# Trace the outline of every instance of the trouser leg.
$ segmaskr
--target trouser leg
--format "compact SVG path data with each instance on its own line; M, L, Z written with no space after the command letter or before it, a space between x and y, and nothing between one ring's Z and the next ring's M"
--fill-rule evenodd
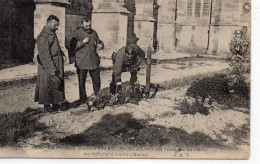
M51 111L51 107L50 104L44 104L44 108L43 111L46 112Z
M90 70L89 71L92 81L94 93L94 95L97 95L98 91L99 92L101 85L100 72L100 68L96 68L98 69Z
M112 80L110 84L110 92L111 94L115 94L116 92L116 83L114 74L112 74Z
M79 85L79 92L80 100L86 100L87 98L85 84L86 82L87 70L77 68L78 79Z
M137 72L131 72L130 85L131 86L135 85L134 84L137 80Z

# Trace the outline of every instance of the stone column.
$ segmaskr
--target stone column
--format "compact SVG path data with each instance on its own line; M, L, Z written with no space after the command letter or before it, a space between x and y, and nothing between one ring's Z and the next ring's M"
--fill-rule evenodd
M55 15L59 18L60 22L59 23L59 27L57 31L56 32L58 39L60 43L61 48L67 57L68 57L68 53L66 48L65 47L65 11L66 5L68 5L70 4L66 1L68 0L34 0L36 7L34 14L34 38L36 39L38 35L46 24L48 16L51 15ZM38 53L38 49L36 44L34 54L34 64L36 61L36 56Z
M154 40L154 25L156 21L153 17L154 8L153 5L153 0L149 0L147 1L136 1L136 12L134 26L134 30L136 35L139 40L137 43L143 50L147 50L147 47L153 48Z
M173 53L175 50L175 37L176 39L175 32L175 14L176 4L176 0L158 0L159 9L158 10L158 29L157 33L158 45L158 51L164 53Z
M111 1L103 0L93 0L92 22L92 28L96 31L99 36L99 38L103 41L105 45L105 49L102 51L98 52L101 57L110 59L113 51L117 51L120 48L126 45L127 35L127 14L131 13L129 12L123 7L124 3L124 0L109 0Z

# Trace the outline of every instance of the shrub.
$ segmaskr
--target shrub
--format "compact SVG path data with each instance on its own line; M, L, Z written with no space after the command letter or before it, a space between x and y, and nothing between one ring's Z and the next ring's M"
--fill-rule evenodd
M178 105L176 109L181 111L181 114L187 114L196 115L194 114L199 113L203 115L207 115L211 112L209 112L209 108L208 108L204 106L200 102L196 101L194 101L191 103L186 100L188 99L186 99L182 100Z
M134 104L138 104L143 98L146 98L146 87L142 85L138 84L135 84L135 85L127 87L121 92L114 95L110 95L110 94L97 97L94 98L89 100L87 103L90 110L92 111L96 110L100 110L106 107L107 106L120 105L130 103ZM148 98L154 98L158 90L159 85L155 86L157 87L151 87L151 90L154 89L154 90L150 97Z
M236 30L230 43L230 51L232 55L228 59L230 66L233 67L234 71L235 74L240 75L246 72L246 66L245 66L250 60L250 40L247 34L247 27L244 27L240 30Z
M234 34L232 39L230 43L230 50L232 54L233 55L237 55L237 54L243 57L248 57L250 54L250 41L249 37L247 33L247 27L243 27L241 28L243 29L234 31Z
M250 94L250 86L245 82L245 78L243 76L233 75L228 76L223 74L218 74L212 77L205 77L200 80L195 80L187 90L186 95L193 98L197 101L202 105L203 105L206 98L209 98L209 106L214 101L220 104L228 105L230 107L244 107L248 108L249 106Z
M16 113L0 114L0 126L1 124L0 131L0 146L12 146L16 145L19 141L19 140L24 139L30 136L36 131L41 131L46 128L45 127L44 125L37 122L38 116L37 118L37 113L34 112L36 111L32 111L26 110L28 111Z
M212 101L213 100L219 100L225 98L229 96L229 92L230 88L228 84L228 80L226 79L224 74L216 74L215 76L211 77L205 77L200 80L195 80L187 90L186 95L186 96L194 98L198 101L200 100L201 102L202 105L207 97L208 98Z

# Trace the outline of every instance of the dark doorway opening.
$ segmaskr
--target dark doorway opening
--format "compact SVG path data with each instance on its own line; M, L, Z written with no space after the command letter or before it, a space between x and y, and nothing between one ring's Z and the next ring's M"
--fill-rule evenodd
M35 6L33 0L10 0L6 1L4 0L0 0L1 4L0 5L1 18L0 23L0 30L1 28L0 37L0 69L11 67L23 64L27 64L33 61L35 40L34 37L34 14Z

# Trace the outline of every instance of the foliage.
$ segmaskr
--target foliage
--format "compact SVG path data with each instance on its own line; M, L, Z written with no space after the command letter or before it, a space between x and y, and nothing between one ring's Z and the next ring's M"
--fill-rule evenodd
M146 87L142 85L138 84L135 84L135 85L127 87L121 92L114 95L106 95L98 97L90 98L90 99L87 103L91 111L98 110L102 109L107 106L120 105L128 103L136 104L144 98L146 97ZM154 92L150 98L156 97L155 96L156 92L157 93L159 85L158 87L157 85Z
M28 109L27 111L23 112L16 113L0 114L0 126L1 124L0 131L0 146L11 146L16 144L20 141L18 140L24 139L32 135L35 131L42 131L45 127L44 125L37 122L38 117L36 117L35 112L38 112L36 111L31 111Z
M200 102L201 105L204 105L204 102L207 97L209 99L208 104L211 105L214 101L220 104L222 104L232 108L233 107L244 107L249 108L250 92L250 85L245 82L245 78L242 76L234 75L216 74L215 76L209 77L205 77L199 80L194 81L191 85L187 90L186 92L186 96L194 98L196 102Z
M215 76L209 77L205 77L199 80L195 80L187 90L186 92L186 96L194 98L197 100L200 100L202 104L203 104L206 98L210 98L212 100L219 100L225 98L227 98L229 95L230 86L228 85L228 81L223 74L216 74Z
M230 46L230 50L232 55L228 59L230 66L233 67L238 75L243 74L243 70L244 65L250 57L250 40L247 34L247 27L244 27L240 30L236 30L234 33L233 39L231 41Z
M240 30L236 30L234 33L234 35L231 41L230 46L230 50L232 54L232 55L236 55L238 54L243 57L247 57L250 56L250 40L247 34L247 27L242 27L242 29Z
M182 100L178 105L176 109L181 111L181 114L187 114L196 115L194 114L199 113L203 115L207 115L211 112L209 112L209 108L204 106L200 102L196 101L195 101L191 103L186 100L188 99L186 99Z

